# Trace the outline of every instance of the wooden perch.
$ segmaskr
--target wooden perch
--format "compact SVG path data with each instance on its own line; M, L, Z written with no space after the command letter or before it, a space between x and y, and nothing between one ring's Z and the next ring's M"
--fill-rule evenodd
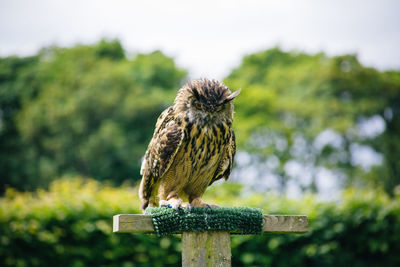
M263 233L304 233L308 232L308 217L303 215L263 215ZM113 232L124 233L130 232L133 233L155 233L153 225L151 218L151 215L131 214L114 215Z
M182 232L182 266L198 267L213 266L227 267L231 266L230 232L226 231L207 231L203 232ZM263 215L263 233L304 233L308 232L308 217L303 215ZM113 216L113 231L119 233L155 233L151 217L151 215L125 214L121 214Z

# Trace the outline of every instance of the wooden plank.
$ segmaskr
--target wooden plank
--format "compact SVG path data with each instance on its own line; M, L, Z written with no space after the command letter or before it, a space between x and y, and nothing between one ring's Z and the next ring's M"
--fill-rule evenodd
M155 233L152 221L150 215L134 214L122 214L118 215L113 216L113 232L123 232L144 233Z
M263 215L263 232L266 233L304 233L308 232L308 217L303 215Z
M308 232L308 217L303 215L263 215L263 233L304 233ZM126 232L139 233L154 233L154 229L150 215L134 214L121 214L119 215L115 215L113 219L113 231L120 233Z
M214 267L214 266L227 267L231 266L231 256L230 237L230 233L226 231L208 231L204 232L182 232L182 266L189 267L203 267L207 266Z

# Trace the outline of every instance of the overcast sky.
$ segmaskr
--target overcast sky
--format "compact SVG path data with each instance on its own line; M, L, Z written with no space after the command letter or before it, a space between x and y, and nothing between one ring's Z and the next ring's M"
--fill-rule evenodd
M68 46L78 43L93 43L104 37L120 39L129 53L148 52L158 49L175 58L180 66L188 69L192 77L223 78L234 67L238 65L243 55L278 45L285 49L296 49L314 53L323 51L330 55L349 53L357 53L362 63L382 69L400 69L400 1L381 0L377 1L368 0L328 1L315 0L299 1L280 0L274 1L236 0L205 0L199 1L177 0L143 1L67 0L0 0L0 55L5 56L13 54L24 55L34 54L41 47L53 44Z

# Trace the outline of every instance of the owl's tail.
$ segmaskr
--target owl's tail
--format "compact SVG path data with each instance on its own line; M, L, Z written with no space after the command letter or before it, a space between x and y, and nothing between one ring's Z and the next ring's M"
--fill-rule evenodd
M139 189L139 196L141 203L141 207L140 207L144 214L145 209L148 207L149 203L149 197L147 189L146 191L145 188L146 182L144 182L149 180L143 177L140 184Z
M142 203L141 201L141 209L144 214L145 209L147 208L149 204L149 200L147 199L141 199Z

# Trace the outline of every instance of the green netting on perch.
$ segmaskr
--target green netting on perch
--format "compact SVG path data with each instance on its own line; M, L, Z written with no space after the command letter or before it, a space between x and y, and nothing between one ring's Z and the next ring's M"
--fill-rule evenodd
M156 234L160 236L188 231L201 232L208 230L214 230L227 231L238 234L258 234L262 233L263 225L263 217L262 210L257 208L243 207L199 208L194 206L191 210L184 208L177 210L167 207L149 207L145 210L145 214L149 214L152 216L152 220Z

